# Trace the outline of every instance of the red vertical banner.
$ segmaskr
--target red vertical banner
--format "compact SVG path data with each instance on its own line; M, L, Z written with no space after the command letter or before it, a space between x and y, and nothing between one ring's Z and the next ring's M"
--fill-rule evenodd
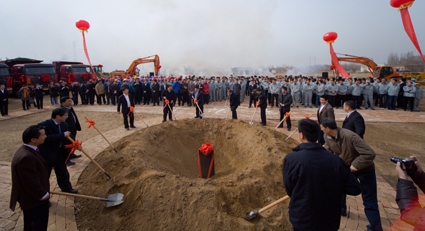
M338 36L336 32L328 32L323 36L323 40L326 42L330 45L330 52L332 63L333 68L335 68L340 74L342 76L346 78L350 78L348 74L343 68L340 64L338 59L334 51L332 44L337 38Z

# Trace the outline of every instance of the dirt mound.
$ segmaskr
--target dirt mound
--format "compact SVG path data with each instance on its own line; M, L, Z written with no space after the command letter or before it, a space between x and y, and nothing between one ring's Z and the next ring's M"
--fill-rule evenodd
M175 122L169 122L147 128L124 138L115 144L120 153L108 150L99 154L96 159L111 175L113 179L108 182L100 171L91 164L83 172L78 182L80 192L84 194L104 196L119 192L125 194L124 202L121 206L106 208L103 202L80 199L76 199L77 224L80 230L288 230L292 229L287 216L287 202L265 212L262 217L251 222L246 221L240 217L254 209L258 209L284 196L285 192L282 184L281 167L284 156L291 151L296 144L284 141L286 136L262 127L238 121L229 121L209 119L196 120L192 119ZM198 147L208 141L214 146L215 156L215 176L210 179L200 179L197 167Z

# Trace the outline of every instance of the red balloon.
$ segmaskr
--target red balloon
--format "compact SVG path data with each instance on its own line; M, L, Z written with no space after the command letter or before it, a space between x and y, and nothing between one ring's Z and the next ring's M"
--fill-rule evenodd
M88 30L90 28L90 24L86 21L84 20L80 20L76 22L76 27L81 30Z
M411 5L416 0L391 0L390 3L391 6L395 8L401 8L399 7L404 6L406 7Z
M323 40L328 43L332 43L336 40L338 36L336 32L330 32L326 33L323 37Z

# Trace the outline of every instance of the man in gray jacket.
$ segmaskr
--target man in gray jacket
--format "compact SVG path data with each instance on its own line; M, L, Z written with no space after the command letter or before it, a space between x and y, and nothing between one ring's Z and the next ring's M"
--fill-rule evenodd
M363 87L363 91L364 103L365 109L368 109L370 107L372 110L376 110L374 108L373 100L373 96L374 88L372 84L371 86L370 80L366 80L366 84Z
M412 81L408 81L406 86L403 87L404 105L404 111L408 110L407 109L407 104L409 105L409 109L412 113L414 108L414 107L413 103L416 95L416 88L413 86Z
M388 103L387 101L388 97L388 93L387 88L388 83L387 83L385 78L384 77L378 85L379 103L379 107L382 108L386 108Z
M304 95L303 93L304 99L304 106L312 108L312 98L314 86L310 81L310 79L306 79L306 82L303 87Z
M424 95L423 94L423 90L424 89L420 88L420 84L419 83L415 83L416 92L414 102L414 111L419 111L419 108L420 102Z
M324 118L320 126L324 134L325 143L324 148L329 151L339 156L346 164L350 165L350 169L360 182L362 190L362 196L365 214L370 224L366 226L366 230L383 231L378 205L376 176L375 171L374 160L376 155L372 148L357 134L349 130L342 128L338 128L334 119L328 117ZM343 204L341 214L346 216L346 195L342 199Z
M362 92L362 86L360 84L360 80L358 79L356 79L355 84L353 84L351 88L352 92L352 97L354 102L355 101L357 105L358 110L359 109L361 109L362 101L361 90Z
M396 110L396 104L400 88L400 86L396 83L396 79L394 77L392 80L391 78L391 83L387 85L388 99L388 110Z

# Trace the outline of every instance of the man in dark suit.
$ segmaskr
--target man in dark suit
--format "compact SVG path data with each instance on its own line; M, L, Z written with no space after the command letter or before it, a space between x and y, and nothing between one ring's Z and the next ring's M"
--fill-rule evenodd
M195 107L196 109L196 114L195 118L199 118L202 119L201 115L200 117L200 111L201 109L202 113L204 109L203 107L204 103L204 98L202 94L198 85L196 86L195 87L195 91L193 93L192 97L194 101L195 104L197 104L199 105ZM200 107L198 109L198 106Z
M8 114L8 93L6 89L5 90L5 85L0 85L0 107L1 115L3 116L7 116Z
M75 140L76 140L77 131L81 131L81 127L77 116L72 106L73 102L73 101L70 96L65 96L60 98L61 107L67 108L68 110L68 117L65 122L68 124L68 128L71 133L71 138ZM65 160L66 158L67 160L69 155L69 159L78 158L82 156L81 155L77 155L73 153L68 152L72 149L68 149L66 153L66 155ZM69 160L68 160L67 165L67 166L74 165L75 163ZM65 143L69 143L71 142L67 142Z
M350 100L351 101L346 101L343 105L344 110L348 113L347 114L346 118L343 122L342 128L344 128L352 131L357 134L363 139L363 136L365 132L365 124L364 119L361 115L361 114L356 111L356 104L355 102Z
M258 103L257 107L260 107L260 110L261 122L262 120L261 125L266 126L266 115L267 101L267 97L265 93L259 88L256 91L258 96L258 100L259 100L256 104Z
M78 190L73 189L69 179L70 179L69 174L65 162L65 142L67 141L67 137L70 137L71 133L68 129L68 124L65 122L68 117L68 109L61 107L53 110L51 115L51 119L46 120L38 124L45 127L45 131L47 136L44 143L39 146L40 152L46 161L48 166L49 173L49 177L52 169L54 168L57 180L59 186L63 192L78 193Z
M176 97L171 85L167 85L167 90L162 93L163 95L164 102L163 115L163 121L161 122L166 122L167 118L167 113L171 122L172 120L172 112L175 100ZM168 101L168 106L167 104Z
M328 97L327 95L324 95L320 96L320 101L321 105L318 110L317 112L317 116L319 125L321 124L323 119L327 117L329 117L335 120L335 117L333 108L328 102ZM320 135L318 139L318 142L323 145L325 142L324 138L324 134L322 130L320 131Z
M281 93L283 93L276 98L278 98L280 117L280 121L284 118L285 114L290 112L290 108L292 103L293 103L291 93L290 95L287 91L287 87L283 86L281 89ZM287 129L289 132L291 129L291 121L289 115L286 119ZM278 126L281 128L283 128L283 122Z
M120 106L122 105L121 113L123 114L124 125L126 130L130 130L129 129L128 117L130 117L130 127L132 128L136 128L134 125L134 113L130 111L130 107L134 107L134 102L132 96L128 94L129 92L129 88L125 87L120 90L124 93L122 95L118 97L118 101L117 108L118 113L120 113Z
M12 186L10 202L10 208L13 212L16 206L16 202L20 202L19 203L24 215L24 230L47 230L49 214L49 200L50 196L49 191L50 190L48 168L47 163L37 150L37 146L43 144L46 138L44 127L37 125L32 125L23 132L22 139L24 144L16 151L11 164Z
M240 104L240 100L239 96L235 94L232 90L228 90L228 95L230 99L230 108L232 112L232 119L237 119L237 114L236 110L237 108Z

